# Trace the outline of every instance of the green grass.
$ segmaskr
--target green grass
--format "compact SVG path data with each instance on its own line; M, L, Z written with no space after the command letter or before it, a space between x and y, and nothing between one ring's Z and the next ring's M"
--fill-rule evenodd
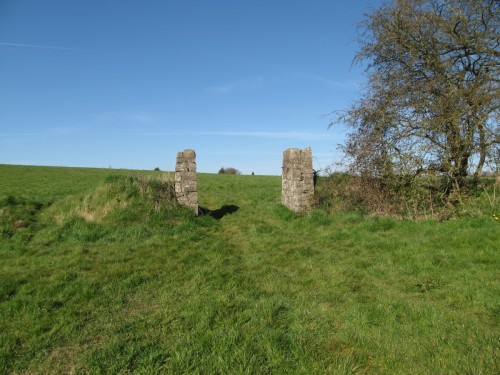
M218 212L220 221L209 215L193 217L188 210L175 207L157 208L154 194L138 192L134 184L115 185L108 175L166 177L165 173L66 168L0 166L0 373L47 373L300 374L499 374L500 332L500 224L487 215L443 222L415 222L363 217L357 214L329 214L317 209L308 214L295 214L280 205L281 181L279 177L198 174L199 203L207 211Z

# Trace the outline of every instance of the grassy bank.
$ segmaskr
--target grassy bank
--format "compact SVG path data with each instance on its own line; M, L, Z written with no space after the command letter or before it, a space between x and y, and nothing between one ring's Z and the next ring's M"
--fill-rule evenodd
M280 177L199 174L198 178L199 200L207 215L192 217L189 211L178 207L158 208L153 194L139 190L133 181L123 186L108 175L129 176L131 171L36 167L0 166L0 366L0 373L51 373L300 374L495 374L499 372L500 267L500 225L488 215L441 222L415 222L368 218L355 214L330 215L318 209L308 214L295 214L280 205L281 181ZM167 173L133 172L133 176L168 181Z

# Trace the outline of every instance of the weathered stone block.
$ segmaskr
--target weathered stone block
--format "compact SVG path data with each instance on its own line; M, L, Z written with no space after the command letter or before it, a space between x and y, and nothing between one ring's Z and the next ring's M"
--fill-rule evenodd
M187 181L195 181L196 183L196 172L187 171L182 174L184 180Z
M311 207L314 193L314 174L312 164L312 151L310 147L302 150L292 148L284 151L283 155L282 190L282 203L290 209L297 212L306 210Z
M175 170L177 172L196 172L196 163L187 159L183 158L179 158L181 159L177 159L177 162Z
M191 149L187 149L182 152L182 153L184 157L188 160L190 160L194 161L196 156L195 153L195 151Z
M182 187L183 191L187 193L192 192L196 192L197 190L196 181L188 181L186 180L182 182Z
M177 157L175 171L175 190L178 203L186 206L192 209L197 215L199 210L198 203L196 176L196 155L194 150L188 149L177 153Z

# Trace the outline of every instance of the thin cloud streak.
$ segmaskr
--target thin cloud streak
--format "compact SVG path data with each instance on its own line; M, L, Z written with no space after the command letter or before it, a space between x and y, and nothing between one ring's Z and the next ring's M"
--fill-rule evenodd
M327 78L320 76L316 75L308 74L307 77L314 80L321 82L331 88L337 89L350 90L357 90L361 87L362 83L360 82L346 81L348 82L337 81L331 80Z
M95 121L102 123L116 123L129 122L143 124L147 124L155 122L155 117L149 113L145 111L128 112L118 111L113 111L111 112L100 113L92 116Z
M93 51L85 49L74 48L64 47L52 46L42 45L24 44L18 43L14 43L0 42L0 45L3 46L17 47L28 48L47 49L56 50L72 51L89 52L93 52Z
M231 137L251 137L271 139L290 139L313 140L328 140L332 139L331 134L322 133L300 132L262 132L243 131L239 132L225 132L205 133L204 135L228 136Z
M0 133L0 137L28 137L45 136L49 134L37 133Z
M263 83L263 77L256 77L254 78L250 78L237 81L229 84L212 87L205 89L209 93L215 95L225 94L234 91L249 91L257 89L261 87Z
M175 132L153 132L131 133L122 133L117 135L136 136L209 136L218 137L222 136L229 137L249 137L271 139L294 139L301 140L330 141L335 138L333 134L304 132L254 132L250 131L230 132L223 132L191 132L187 133Z
M60 127L54 127L49 129L45 132L32 133L26 132L28 133L0 133L0 138L6 138L11 137L15 138L24 137L40 137L63 136L67 136L72 135L81 131L81 128L76 126L64 126Z
M51 131L51 135L70 135L75 133L80 132L81 128L76 126L65 126L61 127L57 127L52 129Z
M276 152L263 151L262 149L257 149L259 150L240 150L218 151L205 151L204 153L205 155L218 156L251 156L255 157L256 153L257 154L261 157L263 156L267 156L271 157L276 155Z
M87 133L78 127L66 127L61 128L55 128L45 133L0 133L0 137L29 137L52 136L70 135L78 131L80 135L111 136L156 137L193 137L197 136L204 137L248 137L268 139L286 139L316 141L331 141L337 138L336 134L304 132L254 132L250 131L230 132L141 132L127 132L121 133L117 132L109 133Z

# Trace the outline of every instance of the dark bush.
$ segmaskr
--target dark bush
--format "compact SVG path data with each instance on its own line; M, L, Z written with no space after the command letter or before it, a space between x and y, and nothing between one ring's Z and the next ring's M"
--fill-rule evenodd
M235 168L231 167L227 167L229 168L221 168L218 173L221 174L231 174L240 175L241 173L240 171Z
M498 202L496 198L495 181L484 177L474 189L475 183L473 178L466 180L470 184L467 195L457 196L447 193L447 182L433 176L421 176L417 178L405 179L401 176L395 176L392 183L382 179L362 177L346 173L333 173L327 176L319 177L315 190L315 199L316 205L330 212L356 212L376 216L387 216L395 218L416 220L423 219L434 219L443 220L462 215L477 215L485 212L498 210Z

